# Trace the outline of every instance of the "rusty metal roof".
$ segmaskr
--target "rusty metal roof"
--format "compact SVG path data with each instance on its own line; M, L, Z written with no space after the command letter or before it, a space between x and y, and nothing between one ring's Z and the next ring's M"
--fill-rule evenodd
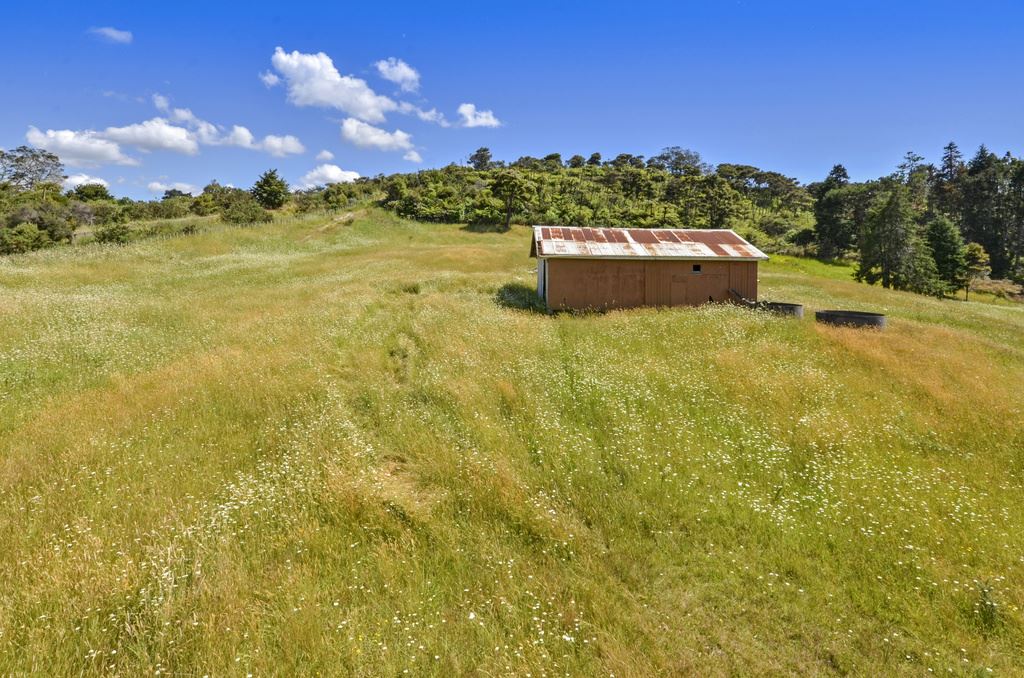
M644 257L704 260L726 259L735 260L768 260L767 256L731 230L721 229L643 229L534 226L534 238L531 248L531 256L561 258L627 258Z

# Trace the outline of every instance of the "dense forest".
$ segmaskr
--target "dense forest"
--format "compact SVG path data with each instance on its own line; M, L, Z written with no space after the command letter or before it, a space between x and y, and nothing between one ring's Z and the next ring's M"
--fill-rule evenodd
M0 253L17 253L71 241L76 233L104 242L124 242L134 236L128 222L219 214L227 222L243 224L270 220L270 210L321 211L370 201L408 218L430 222L466 223L478 227L507 228L516 223L735 229L766 251L854 261L858 280L938 296L967 288L971 280L984 277L1024 280L1024 161L1007 153L1001 157L982 147L966 162L955 144L949 143L938 165L925 163L921 156L909 152L892 174L867 182L851 182L843 165L836 165L822 181L805 185L782 174L739 163L710 166L694 151L672 146L649 158L623 153L605 161L599 153L565 159L558 153L506 162L494 160L486 147L476 150L464 165L370 178L293 193L274 169L264 173L249 191L210 183L196 196L168 190L160 200L140 201L113 197L103 185L87 184L62 192L63 166L53 153L26 147L0 153Z

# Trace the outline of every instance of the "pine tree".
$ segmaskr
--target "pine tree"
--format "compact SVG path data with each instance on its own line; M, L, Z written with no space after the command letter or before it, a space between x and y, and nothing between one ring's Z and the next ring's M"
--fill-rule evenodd
M905 152L904 160L897 166L897 173L901 179L905 182L917 171L922 167L923 156L911 151Z
M287 183L279 176L276 169L272 169L263 173L251 189L252 195L263 208L270 209L276 209L282 207L289 197L289 191Z
M814 208L819 255L827 259L834 258L843 255L853 244L854 232L850 225L848 195L842 189L849 185L849 177L844 165L836 164L818 189L818 196Z
M937 274L948 290L960 289L964 285L966 270L966 263L964 251L964 244L959 229L945 216L940 215L931 220L927 225L926 238L934 260Z
M907 189L901 184L895 184L870 212L860 239L860 260L856 274L857 279L873 284L880 282L884 288L893 287L900 277L900 272L912 257L914 246L912 212L907 200Z
M962 173L964 169L963 157L956 143L951 141L944 147L942 159L938 174L942 179L948 182L955 181Z
M965 240L979 243L990 256L992 273L1001 278L1009 272L1011 262L1010 245L1011 240L1007 206L1010 189L1010 159L1002 159L982 145L968 165L963 181L962 207L963 213L962 227Z
M965 167L962 155L957 145L951 141L944 147L942 160L933 178L932 197L932 204L935 211L955 219L959 219L961 211L962 183Z
M1008 233L1009 247L1012 259L1009 272L1010 277L1015 278L1019 281L1024 280L1024 159L1014 159L1011 164L1009 194L1007 201Z

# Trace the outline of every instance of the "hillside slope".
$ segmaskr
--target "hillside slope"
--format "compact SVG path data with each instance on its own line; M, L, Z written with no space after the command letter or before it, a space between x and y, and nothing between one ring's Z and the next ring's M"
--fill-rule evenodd
M855 284L843 268L777 258L761 269L762 297L810 305L881 310L891 317L886 333L829 328L729 307L549 316L517 307L534 281L526 230L494 235L416 224L374 211L135 243L123 248L82 247L0 260L0 566L0 672L393 675L531 675L832 674L1012 673L1024 665L1024 311L1019 307L937 300Z

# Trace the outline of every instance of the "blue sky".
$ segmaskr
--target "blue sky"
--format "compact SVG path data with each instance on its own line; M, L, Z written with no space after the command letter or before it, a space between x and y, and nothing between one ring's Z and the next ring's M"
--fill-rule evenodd
M4 39L0 44L0 148L33 142L69 157L67 173L105 179L115 194L145 197L176 183L200 187L212 179L248 187L263 170L276 166L290 183L436 167L464 159L479 146L489 146L497 159L523 155L630 152L649 156L668 144L698 149L709 162L749 163L809 181L822 178L834 162L843 162L856 180L889 173L908 149L936 161L945 142L955 139L968 155L982 142L997 152L1024 153L1024 2L740 2L610 3L284 3L76 3L18 2L4 10Z

